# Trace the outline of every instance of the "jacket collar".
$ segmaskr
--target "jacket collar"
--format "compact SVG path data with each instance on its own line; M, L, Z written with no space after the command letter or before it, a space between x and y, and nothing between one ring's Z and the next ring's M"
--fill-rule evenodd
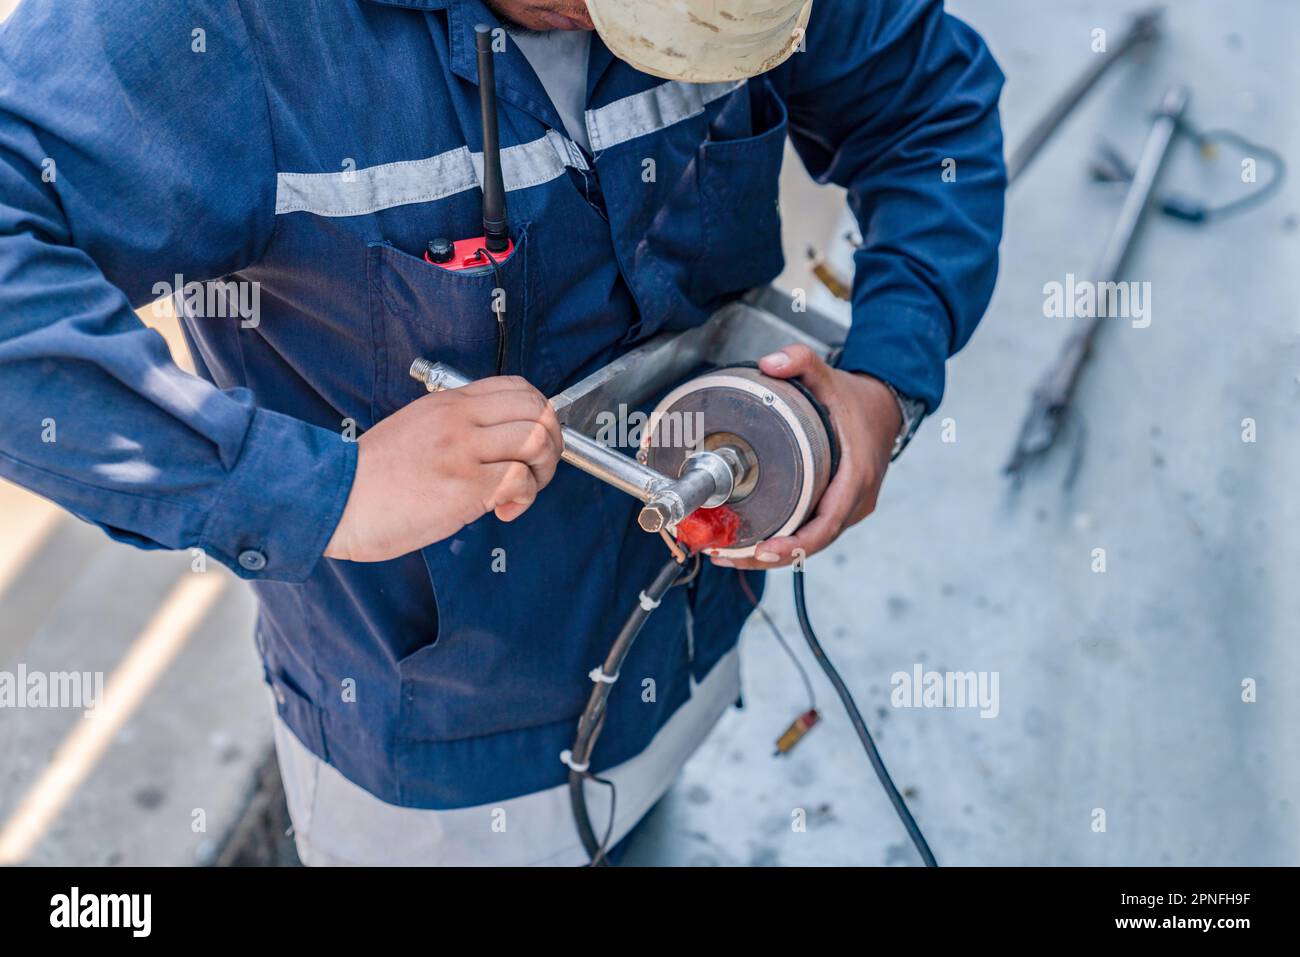
M403 8L427 12L445 10L447 15L450 68L454 74L477 86L478 76L474 26L480 22L499 27L500 21L481 0L360 0L375 5ZM495 62L498 99L525 111L553 128L563 129L563 124L531 67L516 45L507 42L505 53L497 54ZM440 23L431 17L428 24L431 30L440 31Z
M474 25L485 22L496 25L500 22L481 0L359 0L364 3L423 11L447 10L452 73L476 85L478 81L474 34ZM561 129L562 123L534 72L515 44L507 44L506 54L497 58L498 95L501 99L531 114L554 128ZM616 59L601 40L599 34L593 32L589 60L587 90L589 103L600 80Z

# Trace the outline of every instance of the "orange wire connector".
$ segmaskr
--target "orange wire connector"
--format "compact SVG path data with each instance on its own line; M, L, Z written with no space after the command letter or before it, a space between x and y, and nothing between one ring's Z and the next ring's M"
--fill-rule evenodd
M808 732L814 726L820 721L820 713L815 709L810 709L797 717L779 738L776 743L775 757L789 753Z

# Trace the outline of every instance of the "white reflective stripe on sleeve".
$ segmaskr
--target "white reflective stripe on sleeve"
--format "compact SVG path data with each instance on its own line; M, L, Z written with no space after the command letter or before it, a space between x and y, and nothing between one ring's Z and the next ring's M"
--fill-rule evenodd
M586 111L586 124L593 154L641 136L656 132L701 113L706 105L742 87L746 80L717 83L695 84L678 81L669 81L648 90L615 101L603 107Z
M276 214L304 212L331 217L362 215L397 206L435 201L480 186L482 155L463 147L427 158L330 173L278 173L277 178ZM519 190L546 183L561 176L567 166L586 170L588 166L580 148L556 131L550 130L540 139L502 149L502 170L506 191Z

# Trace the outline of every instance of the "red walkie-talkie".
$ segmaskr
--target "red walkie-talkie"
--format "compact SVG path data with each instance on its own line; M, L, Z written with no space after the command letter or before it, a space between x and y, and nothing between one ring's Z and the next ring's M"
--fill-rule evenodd
M513 243L510 239L500 154L492 31L488 25L477 25L475 29L483 145L482 189L483 193L483 236L454 241L444 238L436 238L428 242L424 258L429 264L454 271L490 272L513 253Z

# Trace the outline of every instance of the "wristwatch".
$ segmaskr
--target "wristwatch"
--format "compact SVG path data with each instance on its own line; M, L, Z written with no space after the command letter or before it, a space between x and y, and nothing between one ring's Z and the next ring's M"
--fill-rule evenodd
M896 460L911 441L926 415L926 406L922 401L902 394L890 383L876 376L871 376L882 382L894 398L900 409L901 425L892 447L890 461ZM833 350L827 360L832 367L839 368L839 362L843 355L843 346Z
M891 462L897 459L913 438L926 414L925 403L902 394L890 383L884 382L898 404L901 416L901 424L891 452Z

